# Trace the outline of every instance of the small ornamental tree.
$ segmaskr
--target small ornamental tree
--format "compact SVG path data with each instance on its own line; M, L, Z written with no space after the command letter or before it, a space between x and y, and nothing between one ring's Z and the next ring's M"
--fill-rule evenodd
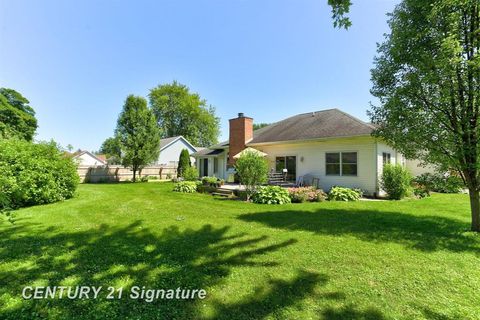
M190 155L187 149L183 149L180 154L179 159L179 161L177 171L179 177L183 177L185 170L191 166L190 157Z
M140 170L145 166L157 159L160 151L160 131L156 123L155 117L153 113L147 106L147 101L141 97L137 97L133 95L129 95L126 100L122 111L117 122L116 135L120 144L122 155L122 164L126 167L131 167L133 171L133 180L135 183L136 177L136 172Z
M262 184L267 182L268 166L266 159L262 156L254 152L250 151L242 154L239 159L236 160L235 166L239 179L240 183L245 186L246 196L248 202L251 197L258 187Z

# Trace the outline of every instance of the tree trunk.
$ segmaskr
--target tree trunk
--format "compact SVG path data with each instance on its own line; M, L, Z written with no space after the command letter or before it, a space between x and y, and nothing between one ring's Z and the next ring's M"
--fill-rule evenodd
M136 169L137 168L133 167L133 182L137 181L136 180Z
M470 196L471 214L472 218L471 230L476 232L480 232L480 200L479 191L476 189L472 189L468 191Z

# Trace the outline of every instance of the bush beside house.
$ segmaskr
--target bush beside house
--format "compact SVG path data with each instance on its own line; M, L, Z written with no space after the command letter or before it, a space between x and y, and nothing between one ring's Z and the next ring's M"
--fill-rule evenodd
M386 164L383 169L380 184L381 188L387 193L389 199L398 200L403 198L408 195L411 190L411 185L412 179L411 175L407 169L400 165Z
M414 178L413 181L418 187L424 189L428 193L432 191L434 192L447 193L459 193L464 186L464 184L461 178L457 176L451 175L445 175L437 173L435 174L428 173L424 173Z
M252 195L252 200L254 203L265 204L283 204L291 202L290 196L288 190L283 188L279 186L263 186L257 188L256 192Z
M189 181L194 181L198 180L199 176L197 168L193 167L188 167L183 170L183 176L184 180Z
M359 190L342 187L336 186L332 187L328 195L328 200L333 201L358 201L362 196L362 192Z
M289 188L288 190L291 202L296 203L301 203L309 201L310 202L321 202L326 200L327 194L323 190L312 187L297 187L295 188Z
M197 182L191 181L181 181L176 183L175 184L173 190L174 192L189 193L195 193L197 190L197 186L198 186Z

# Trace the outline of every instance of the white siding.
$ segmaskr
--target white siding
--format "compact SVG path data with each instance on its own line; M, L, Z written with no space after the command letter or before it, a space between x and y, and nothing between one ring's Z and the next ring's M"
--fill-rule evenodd
M402 154L386 144L381 142L377 142L377 167L378 177L380 177L383 171L383 153L388 153L391 155L390 162L392 164L398 164L406 166L405 165L405 160Z
M297 177L308 174L311 174L320 179L320 187L327 191L334 185L363 189L367 194L373 194L376 190L376 178L377 180L375 161L375 140L370 137L360 137L356 138L341 138L322 141L295 143L288 144L255 146L256 149L266 153L270 168L275 168L275 156L296 156L297 162ZM357 152L357 176L333 176L325 174L325 154L329 152Z
M183 149L188 149L190 154L196 151L182 139L180 138L173 143L167 146L167 147L160 151L160 155L158 159L155 163L157 165L168 165L177 164L179 159L180 154ZM191 157L192 164L195 158Z
M223 153L216 155L216 157L201 157L197 158L196 165L196 166L199 171L199 176L201 177L206 175L203 171L203 161L208 161L208 175L211 176L215 176L218 178L222 179L226 179L226 153ZM218 163L217 169L215 172L214 168L215 169L214 159L217 159Z
M430 165L425 166L421 166L419 160L413 160L407 159L406 162L406 166L413 176L417 176L422 174L425 173L433 173L437 170L434 166Z
M74 158L78 161L78 162L80 166L89 166L104 165L104 163L93 157L89 154L88 153L84 153L77 157Z

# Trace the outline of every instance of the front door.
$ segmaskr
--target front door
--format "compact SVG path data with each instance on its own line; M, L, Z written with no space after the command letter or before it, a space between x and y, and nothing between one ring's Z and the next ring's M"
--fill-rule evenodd
M278 156L277 158L276 156L275 166L276 172L283 172L283 169L287 169L287 175L286 177L287 181L296 181L296 156Z
M203 159L203 176L208 176L208 159L206 158L207 159Z

